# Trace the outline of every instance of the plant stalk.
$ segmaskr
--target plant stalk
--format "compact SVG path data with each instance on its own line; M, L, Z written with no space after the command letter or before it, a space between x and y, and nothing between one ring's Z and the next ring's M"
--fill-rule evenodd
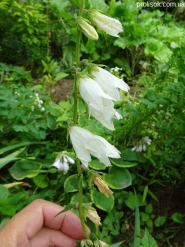
M80 64L81 46L81 39L82 35L81 31L77 28L76 47L76 74L74 80L74 111L73 118L74 124L77 124L78 122L78 76L77 74L80 69ZM79 186L79 197L78 206L79 216L84 234L85 238L88 239L89 237L87 232L87 228L85 224L84 218L83 205L83 195L82 172L80 161L77 157L76 159L77 171L80 178L78 188ZM80 0L79 3L80 7L79 8L79 16L81 16L82 15L85 3L84 0Z

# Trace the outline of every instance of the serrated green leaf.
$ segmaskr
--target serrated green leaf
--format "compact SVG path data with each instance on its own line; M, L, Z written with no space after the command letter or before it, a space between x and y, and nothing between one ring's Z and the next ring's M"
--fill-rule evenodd
M142 240L141 245L143 247L158 247L157 243L154 239L150 234L147 229L146 227L145 230L144 236Z

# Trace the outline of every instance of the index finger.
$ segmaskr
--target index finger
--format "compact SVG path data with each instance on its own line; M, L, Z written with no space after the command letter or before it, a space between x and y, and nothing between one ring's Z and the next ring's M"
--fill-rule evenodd
M10 227L16 231L20 231L16 234L23 236L24 233L27 237L27 239L32 239L40 230L43 226L57 230L61 230L65 234L72 238L77 240L85 238L83 232L79 218L73 213L69 211L62 213L55 217L55 216L64 208L51 202L46 201L41 199L37 199L30 204L21 211L11 219L11 222L8 222L6 227Z

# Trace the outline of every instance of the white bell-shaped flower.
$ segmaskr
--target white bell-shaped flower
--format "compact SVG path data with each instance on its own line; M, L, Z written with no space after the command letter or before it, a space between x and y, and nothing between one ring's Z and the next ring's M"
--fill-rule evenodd
M103 14L96 10L92 10L88 11L89 18L92 24L93 24L98 28L101 30L102 30L108 34L115 37L119 37L119 35L118 34L123 31L123 29L122 25L117 19L109 17Z
M103 138L97 135L92 134L91 132L83 128L77 126L73 126L69 128L69 133L72 144L77 156L85 167L88 167L88 164L91 160L91 155L92 155L99 159L99 161L106 165L106 166L110 166L111 164L109 158L120 158L120 153L118 149L117 149L107 141Z
M79 88L80 94L86 103L90 106L96 109L97 110L102 111L103 109L103 99L114 100L110 96L103 92L103 91L99 85L92 79L88 77L81 77L79 80Z
M87 103L89 111L89 115L91 115L95 118L105 127L111 130L114 130L114 126L112 122L112 118L116 118L118 119L123 118L118 114L114 108L114 105L112 101L114 99L107 94L106 94L97 83L97 82L88 77L83 77L79 79L79 88L80 94L86 103Z
M133 151L139 152L146 151L147 150L147 146L150 146L152 142L152 140L147 136L144 137L140 140L138 144L131 149Z
M74 160L65 154L59 154L52 165L52 166L57 168L58 170L66 172L69 170L69 164L73 164L75 163Z
M122 79L118 78L106 70L101 68L102 67L97 67L95 66L92 70L92 74L93 78L98 84L102 89L103 91L115 100L120 100L120 93L118 89L120 89L126 92L128 92L130 88Z

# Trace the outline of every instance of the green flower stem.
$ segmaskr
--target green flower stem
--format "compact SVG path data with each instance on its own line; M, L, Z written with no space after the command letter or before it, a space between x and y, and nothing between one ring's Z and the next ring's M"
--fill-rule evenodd
M78 173L80 177L79 182L79 200L78 205L79 215L83 231L84 235L86 239L90 239L89 238L87 231L87 228L84 221L84 217L83 204L83 191L82 176L82 171L80 163L80 161L77 157L76 161Z
M77 27L76 49L76 75L74 79L74 113L73 118L74 124L77 124L78 122L78 78L77 73L80 68L80 64L81 46L81 38L82 34L81 32ZM79 215L83 231L86 239L90 238L89 237L87 231L87 230L84 219L83 204L83 192L82 175L82 171L80 161L77 157L76 160L76 162L78 174L80 176L79 183L79 200L78 205ZM80 0L80 4L79 15L80 17L82 15L85 3L84 0Z
M73 118L74 124L77 124L78 120L78 111L77 107L78 103L78 79L76 74L74 81L74 113ZM76 47L76 71L77 69L77 72L80 67L80 59L81 37L82 34L81 34L80 30L77 29Z

